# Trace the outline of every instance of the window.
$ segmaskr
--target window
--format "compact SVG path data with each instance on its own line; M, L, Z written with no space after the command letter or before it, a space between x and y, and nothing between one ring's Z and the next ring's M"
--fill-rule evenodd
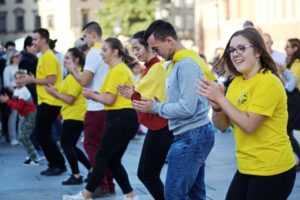
M54 27L54 16L52 15L48 15L47 18L47 24L48 28L49 28L53 29Z
M87 9L82 9L81 12L81 19L82 27L84 27L89 21L89 10Z
M34 25L35 29L41 28L41 17L39 15L35 15L34 18Z
M16 16L16 31L19 32L23 32L25 30L24 27L24 16Z
M15 0L15 3L23 3L23 0Z
M176 15L178 16L175 16L174 20L176 28L181 29L183 29L183 20L182 16Z
M24 17L25 11L21 8L17 8L12 12L14 12L15 18L15 31L18 32L23 32L25 31L25 27L24 23L25 23Z
M0 5L4 5L5 4L5 0L0 0Z
M7 13L5 12L0 12L0 33L5 33L7 31L6 26L6 21Z

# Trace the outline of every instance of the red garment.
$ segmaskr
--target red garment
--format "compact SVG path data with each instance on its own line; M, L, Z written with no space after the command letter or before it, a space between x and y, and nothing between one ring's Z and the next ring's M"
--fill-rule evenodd
M158 114L146 113L139 112L138 115L139 122L145 126L149 129L155 131L155 130L159 130L167 126L168 120L165 119L159 116ZM159 58L157 57L155 57L151 59L151 60L146 63L145 62L145 67L146 67L143 73L143 76L145 76L148 72L151 67L156 63L160 62ZM141 95L139 92L135 91L131 98L133 100L140 100Z
M13 99L8 100L7 105L11 108L17 110L18 113L22 116L26 116L30 113L35 111L36 109L36 108L35 104L31 101L29 102L22 99L17 99L11 98Z

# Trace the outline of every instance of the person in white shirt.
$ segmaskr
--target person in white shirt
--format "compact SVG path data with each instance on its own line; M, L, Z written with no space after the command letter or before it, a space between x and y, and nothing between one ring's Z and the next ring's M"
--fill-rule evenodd
M15 80L15 74L18 70L18 66L20 61L20 56L19 52L14 52L10 58L10 64L5 67L3 74L3 79L4 87L12 91L13 92L15 88L16 85ZM12 110L9 116L8 123L8 131L10 139L10 142L13 146L18 144L17 135L17 131L16 127L17 123L17 112L16 110Z

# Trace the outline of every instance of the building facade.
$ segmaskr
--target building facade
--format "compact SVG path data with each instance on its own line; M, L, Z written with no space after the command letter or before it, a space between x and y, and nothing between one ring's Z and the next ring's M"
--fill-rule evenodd
M81 28L87 23L92 20L99 21L98 11L101 9L101 0L0 0L0 41L4 43L10 40L15 40L24 37L29 34L31 34L34 29L41 27L49 29L51 39L57 39L56 49L65 52L66 50L74 45L75 40L81 36Z
M174 25L177 31L179 37L183 40L190 40L194 41L194 30L195 26L194 21L194 4L195 0L160 0L156 12L156 18L159 19L163 19L168 21Z
M37 0L0 0L0 43L4 43L10 40L14 40L13 41L26 35L32 33L33 30L41 26L41 21L38 12Z
M211 57L212 57L216 48L225 46L231 34L237 30L242 28L242 25L245 20L250 20L264 32L271 34L274 42L273 48L283 52L287 39L293 37L300 37L300 12L298 11L300 7L300 0L195 0L195 33L196 43L199 51L204 53Z

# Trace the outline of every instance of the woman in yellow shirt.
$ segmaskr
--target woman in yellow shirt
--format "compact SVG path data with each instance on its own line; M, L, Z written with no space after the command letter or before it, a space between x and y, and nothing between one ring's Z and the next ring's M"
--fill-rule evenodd
M63 119L63 124L61 138L61 145L72 171L72 175L66 180L61 183L64 185L75 185L82 184L82 176L80 176L78 165L78 161L82 163L89 171L91 166L86 156L76 145L83 129L83 121L84 115L86 111L86 103L84 98L82 94L82 88L81 86L70 73L62 82L58 90L50 85L45 87L46 91L54 97L61 100L63 103L63 105L60 112ZM64 65L68 70L74 67L80 71L84 63L84 56L82 52L75 48L70 48L66 54L64 60Z
M291 92L287 92L288 98L288 111L289 115L288 124L288 133L293 149L293 150L300 161L300 147L298 142L294 136L293 131L295 129L300 129L299 123L300 125L300 40L296 38L292 38L287 41L287 43L285 49L287 56L288 61L287 68L290 69L293 74L297 79L298 83L297 82L297 87ZM300 164L298 163L297 167L297 171L299 171L300 169Z
M96 165L93 169L84 191L76 195L64 195L63 200L90 200L92 197L92 193L95 191L104 175L104 173L108 167L112 172L113 176L119 185L124 195L124 200L135 200L136 196L133 191L126 171L121 162L121 160L125 152L130 140L134 137L138 129L137 115L132 106L131 100L119 95L118 90L119 85L133 85L133 75L131 71L127 66L128 62L132 61L132 58L125 53L122 43L116 38L109 38L104 41L102 49L102 55L104 60L110 67L99 93L95 93L94 91L87 89L84 90L84 96L89 99L103 103L106 111L106 126L102 141L101 148L97 153L96 158Z
M232 181L225 200L286 200L293 189L296 174L295 169L295 159L289 139L287 135L287 122L288 118L287 107L287 97L282 83L278 76L275 63L267 52L262 38L258 32L252 28L248 28L243 30L235 32L229 41L226 47L225 52L220 62L221 66L225 66L235 77L229 87L225 97L223 87L212 81L206 80L201 80L199 84L199 94L207 97L213 106L213 121L216 127L223 131L231 124L233 124L233 130L236 143L237 171Z

